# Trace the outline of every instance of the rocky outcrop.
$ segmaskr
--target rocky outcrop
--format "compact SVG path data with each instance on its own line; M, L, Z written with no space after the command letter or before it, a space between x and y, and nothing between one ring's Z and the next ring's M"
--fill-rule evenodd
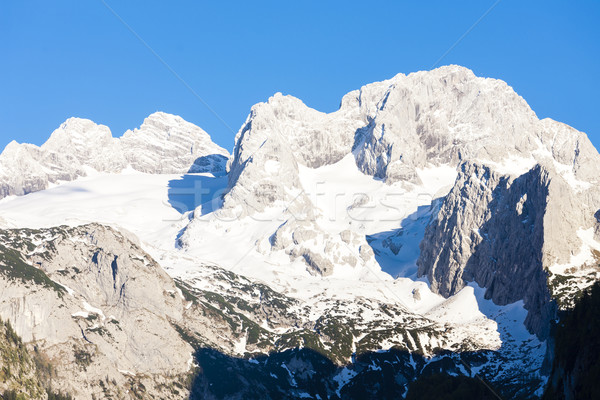
M295 211L299 212L304 209L308 209L306 196L301 191L301 186L298 175L298 162L285 136L286 132L284 127L279 128L272 120L278 116L278 110L274 104L278 104L277 99L282 96L276 96L267 103L254 106L245 124L236 137L236 142L228 168L229 172L227 192L226 192L221 213L235 213L238 218L263 212L265 208L278 205L283 208L291 204Z
M521 331L521 304L503 308L481 301L480 289L466 283L475 281L497 305L523 301L529 313L525 324L544 339L555 311L548 283L550 266L568 262L582 246L580 231L600 237L600 157L584 134L551 120L539 120L525 102L505 82L477 77L464 67L450 66L367 85L344 96L338 111L327 114L309 108L296 98L277 94L254 107L237 136L232 158L199 128L164 112L153 114L138 128L114 140L107 128L87 120L69 119L41 147L11 143L0 157L0 197L42 190L53 182L72 180L95 171L117 174L127 167L145 173L209 173L228 176L225 190L215 183L215 207L190 214L159 232L169 235L168 249L156 240L147 246L178 280L171 279L133 236L123 230L94 224L71 228L0 230L0 317L10 321L30 347L36 346L56 368L58 388L80 397L143 397L180 398L188 395L184 382L193 373L192 350L212 349L195 355L216 353L250 369L261 363L255 355L273 354L275 359L297 347L306 347L326 356L340 367L330 382L344 383L393 364L405 387L416 364L412 353L419 352L446 365L435 370L462 371L462 357L438 356L443 351L474 355L474 364L485 377L507 382L539 368L544 344ZM311 185L324 176L334 181L328 188L334 191L349 183L348 176L332 177L352 166L352 177L369 187L334 211L309 195ZM403 261L401 277L412 276L417 251L406 252L424 233L418 267L436 293L452 298L446 301L430 293L424 282L390 278L379 267ZM399 219L388 219L383 209L369 210L387 194L415 194L415 199L401 199L410 213ZM304 363L292 357L268 369L290 385L304 374ZM225 267L241 267L255 278L244 278L205 261L213 257ZM343 370L355 355L374 351L374 358ZM380 351L392 348L405 352L400 360ZM420 189L438 192L423 201L418 196ZM479 312L494 309L493 321ZM172 249L173 236L183 248ZM579 269L577 278L592 279ZM212 391L206 374L204 390Z
M389 183L416 180L416 169L432 164L445 164L458 165L462 160L479 159L501 162L510 156L528 158L537 151L547 152L558 162L567 165L576 165L575 172L582 180L597 179L590 175L588 166L595 160L593 148L584 135L565 125L549 120L540 121L521 96L503 81L475 76L471 70L458 66L445 66L432 71L423 71L407 75L399 74L388 80L367 85L344 96L338 111L328 114L311 109L294 97L277 94L264 103L255 105L236 139L236 146L231 164L232 175L230 189L237 183L242 168L264 169L264 161L257 157L250 166L247 162L249 155L267 150L289 152L297 163L313 168L335 163L352 151L355 155L357 166L366 174L385 180ZM573 148L581 148L581 156L572 153ZM269 141L277 141L277 146L269 147ZM246 157L239 157L245 151Z
M421 246L421 254L418 262L419 274L428 276L432 290L449 297L472 281L487 289L486 297L491 298L496 304L503 305L522 300L529 311L526 323L529 328L543 337L547 336L551 318L555 310L551 302L546 268L556 263L568 263L573 250L582 246L576 231L592 224L590 205L584 200L589 196L576 193L566 180L555 170L553 165L537 165L523 175L517 176L504 175L483 164L466 162L461 165L458 177L452 190L446 197L437 216L429 223Z
M515 93L507 84L499 80L478 78L469 70L455 65L426 72L418 72L407 76L400 74L390 80L388 85L378 96L377 108L373 110L367 126L358 132L355 147L357 163L364 172L391 182L406 180L413 181L417 179L415 168L423 167L430 163L441 164L457 164L461 160L476 157L497 160L501 160L510 153L525 153L532 150L535 146L532 136L536 119L534 114L522 98ZM356 102L361 104L359 91Z
M90 224L72 228L62 227L38 230L22 229L0 231L0 317L10 321L30 348L34 347L53 371L53 388L82 399L109 397L123 398L156 397L168 399L186 397L193 368L192 351L199 348L209 348L231 356L248 358L253 354L267 354L297 347L307 347L325 355L338 365L346 365L356 352L363 353L380 349L383 344L430 355L440 348L470 351L498 345L495 335L472 335L490 330L491 321L478 320L475 327L441 322L409 311L400 305L365 298L347 299L322 294L316 305L282 295L263 283L252 281L214 266L202 265L188 272L186 280L174 282L128 232L96 224ZM359 241L355 234L346 231L339 239L349 243ZM311 233L307 231L298 240L309 243ZM372 253L364 252L361 256L372 258Z
M269 239L272 251L283 250L289 255L291 260L301 258L307 265L310 273L325 276L333 274L335 266L348 265L356 268L359 264L365 265L369 268L376 268L373 252L365 238L349 230L344 231L335 236L324 232L314 221L298 221L292 220L285 221Z
M193 171L204 172L211 172L202 161L208 159L214 161L215 166L222 170L224 162L223 157L229 157L228 152L214 143L206 132L197 126L184 120L181 117L160 112L156 112L145 119L140 128L125 132L119 141L126 163L137 171L156 174L161 173L179 174Z
M215 168L217 173L222 173L228 152L212 142L209 135L201 129L177 116L158 112L147 117L139 129L128 131L119 139L113 138L107 126L94 124L90 119L70 118L54 131L46 143L39 147L34 145L11 142L0 155L0 198L12 195L21 195L45 189L52 183L60 181L70 181L94 171L108 173L117 173L128 167L140 172L149 173L167 173L212 172L209 168Z
M0 295L0 317L11 322L23 340L43 352L56 372L54 387L82 399L112 394L121 398L133 397L135 391L126 394L125 387L144 387L166 398L178 398L169 389L176 382L183 382L188 378L192 348L181 337L172 324L182 321L185 303L172 279L140 247L136 239L127 234L96 224L75 228L56 228L38 231L24 230L1 231L3 247L0 257L0 277L3 289Z

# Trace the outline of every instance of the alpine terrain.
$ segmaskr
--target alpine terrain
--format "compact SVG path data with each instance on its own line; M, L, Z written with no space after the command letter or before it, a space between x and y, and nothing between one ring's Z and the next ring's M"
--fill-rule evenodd
M148 116L139 127L115 139L108 128L85 119L69 118L40 146L11 142L0 156L0 348L4 389L35 400L68 396L78 399L298 399L421 398L418 391L453 377L485 398L541 398L549 385L564 398L573 398L574 386L556 359L555 334L559 321L600 278L600 156L585 134L551 119L540 120L522 98L503 81L479 77L461 66L447 66L370 84L344 95L338 110L328 114L307 107L300 99L278 93L253 107L236 136L231 153L215 144L205 131L179 117L160 112Z

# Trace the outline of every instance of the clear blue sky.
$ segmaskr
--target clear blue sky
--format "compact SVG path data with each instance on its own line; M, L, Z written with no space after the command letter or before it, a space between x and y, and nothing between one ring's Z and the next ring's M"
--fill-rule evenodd
M399 72L408 73L429 68L496 1L321 1L317 2L255 1L105 1L198 93L235 132L241 127L252 105L278 91L298 97L310 106L328 112L337 109L342 95L367 83L389 78ZM11 140L40 144L69 116L85 117L109 126L116 137L127 129L139 126L145 117L156 110L177 114L207 130L217 143L231 150L234 134L208 110L99 0L1 1L0 5L0 150ZM600 149L600 123L598 117L600 82L600 1L540 1L502 0L440 63L465 65L478 75L503 79L527 100L539 117L552 117L587 133L596 147Z

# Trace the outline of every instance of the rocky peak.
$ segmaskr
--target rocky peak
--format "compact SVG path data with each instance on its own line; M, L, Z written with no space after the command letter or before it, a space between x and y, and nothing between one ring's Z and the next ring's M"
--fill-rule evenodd
M299 99L277 93L266 102L255 105L236 137L234 151L229 163L229 180L221 212L232 214L234 210L244 209L242 215L253 214L275 206L284 211L289 204L309 212L313 208L299 180L300 166L316 168L336 163L349 154L354 154L356 166L365 174L384 181L388 184L403 183L419 184L418 170L433 165L462 166L464 179L457 183L456 197L482 195L466 189L470 182L464 169L482 163L492 172L517 177L529 171L538 163L548 166L556 180L561 179L569 185L553 185L568 198L572 191L586 192L580 200L585 204L593 204L597 198L596 184L600 173L600 157L585 135L565 125L549 120L540 121L522 97L503 81L478 77L467 68L452 65L406 75L399 74L388 80L367 85L345 95L338 110L328 114L309 108ZM548 249L546 257L563 258L563 251ZM302 230L307 227L291 223L284 226L286 232L295 227ZM564 238L569 246L580 240ZM317 232L321 229L316 225L311 228ZM463 164L470 160L476 164Z
M86 176L89 170L106 173L118 173L129 166L137 171L149 173L175 173L223 171L229 152L213 143L205 131L177 116L159 112L150 115L138 129L126 132L121 139L113 138L108 127L96 124L90 120L78 118L70 118L54 131L46 143L39 147L34 145L11 142L0 155L0 198L10 195L21 195L47 188L49 184L59 180L70 181L82 176Z
M229 155L227 151L214 143L205 131L177 116L161 112L156 112L147 117L139 128L127 131L119 141L126 161L134 169L142 172L155 173L177 173L188 172L199 158L217 154L225 157Z

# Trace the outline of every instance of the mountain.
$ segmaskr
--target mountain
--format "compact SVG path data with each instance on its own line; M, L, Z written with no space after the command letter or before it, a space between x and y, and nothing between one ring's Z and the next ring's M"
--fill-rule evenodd
M537 333L547 334L550 311L547 306L550 296L545 269L569 263L571 254L585 244L579 236L598 229L598 220L593 216L600 208L600 156L585 135L557 122L538 119L522 98L502 81L475 77L472 72L462 67L450 66L431 71L397 76L388 81L368 85L343 97L339 111L325 115L310 109L297 99L279 94L254 107L237 137L221 213L226 217L260 213L269 207L280 207L286 220L271 238L272 251L284 250L293 258L303 258L311 271L326 275L338 264L362 265L370 262L365 241L348 244L341 239L342 227L333 230L324 228L319 220L319 207L308 197L316 191L302 182L301 168L319 169L337 163L350 154L357 169L395 189L416 190L430 197L436 196L423 182L419 170L447 166L459 172L445 183L453 186L432 223L428 224L417 265L421 276L427 276L434 291L446 297L455 294L471 280L488 289L486 296L503 305L524 299L527 310L533 310L526 324ZM181 242L193 247L196 234L193 222ZM296 236L319 239L320 248L308 248L306 239L294 240ZM366 192L362 202L358 208L372 205L372 193ZM348 174L354 166L350 165L339 175Z
M70 181L94 172L109 173L117 173L129 168L137 171L156 174L168 173L202 172L210 168L223 170L229 153L212 142L209 135L201 129L177 116L157 112L146 118L140 128L127 132L120 138L113 138L108 127L96 124L88 119L70 118L59 127L41 147L29 144L9 143L0 156L0 198L12 195L21 195L45 189L51 184L63 181Z
M232 155L214 144L206 132L176 116L160 113L149 115L140 128L113 139L108 128L86 120L69 119L40 147L10 143L0 157L0 180L4 199L0 200L0 267L5 289L0 296L0 317L10 322L27 346L36 348L54 365L56 388L75 397L242 398L395 398L408 395L411 382L439 381L453 386L438 373L482 378L508 398L535 398L542 394L552 366L554 323L600 276L600 156L584 133L549 119L539 120L524 100L502 81L478 77L464 67L447 66L367 85L344 96L337 111L327 114L311 109L294 97L278 94L254 106L235 139ZM474 382L465 378L457 386Z

